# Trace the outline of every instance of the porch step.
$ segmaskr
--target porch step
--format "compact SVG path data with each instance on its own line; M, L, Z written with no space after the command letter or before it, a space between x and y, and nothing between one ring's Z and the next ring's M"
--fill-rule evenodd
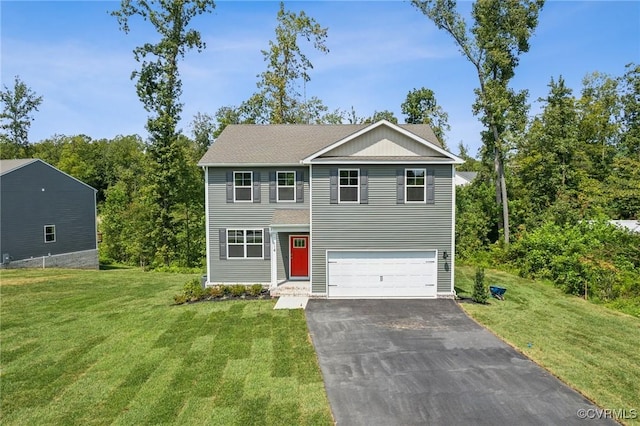
M276 288L271 290L270 293L272 297L309 297L309 282L286 282L281 284Z

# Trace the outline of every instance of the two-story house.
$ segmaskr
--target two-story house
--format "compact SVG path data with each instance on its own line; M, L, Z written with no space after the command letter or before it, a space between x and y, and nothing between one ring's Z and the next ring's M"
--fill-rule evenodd
M263 284L274 288L280 283L296 280L308 282L310 295L333 298L454 297L455 165L464 161L444 150L428 125L396 125L383 120L372 124L346 125L229 125L199 162L205 171L207 284Z

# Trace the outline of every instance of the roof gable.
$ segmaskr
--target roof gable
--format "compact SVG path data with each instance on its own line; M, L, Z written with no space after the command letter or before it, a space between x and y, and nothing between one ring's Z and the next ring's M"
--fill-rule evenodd
M425 125L412 125L399 126L385 120L381 120L354 133L322 149L302 161L308 163L314 160L327 160L334 157L343 161L349 158L360 160L409 159L414 156L416 160L434 160L459 164L464 161L443 149L429 126Z
M58 173L90 189L95 192L97 192L97 190L89 185L40 159L33 158L31 159L22 159L4 160L0 160L0 176L6 175L10 173L14 172L25 167L26 166L34 164L41 164L44 166L54 170Z
M431 147L417 141L411 137L397 132L389 127L383 126L379 126L354 138L326 152L318 157L347 157L351 156L360 157L414 156L434 156L438 157L443 155Z

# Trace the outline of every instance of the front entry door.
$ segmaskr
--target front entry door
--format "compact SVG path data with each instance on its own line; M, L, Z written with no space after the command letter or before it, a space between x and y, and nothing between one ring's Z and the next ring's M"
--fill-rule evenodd
M309 236L307 235L298 236L292 235L290 238L290 278L309 278L309 247L308 249Z

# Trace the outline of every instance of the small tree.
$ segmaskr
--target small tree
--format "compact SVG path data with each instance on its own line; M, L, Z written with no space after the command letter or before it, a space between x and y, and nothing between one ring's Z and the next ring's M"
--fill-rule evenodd
M485 273L484 275L484 269L479 266L476 270L475 278L474 287L472 298L473 301L477 303L486 303L488 296L488 292L484 282Z
M38 108L42 102L42 96L37 96L35 92L16 76L14 82L14 87L10 88L5 85L4 90L0 92L0 100L2 104L2 112L0 115L3 142L6 137L6 140L14 144L15 147L21 147L25 149L25 154L29 156L29 148L28 131L34 119L33 112L38 110Z

